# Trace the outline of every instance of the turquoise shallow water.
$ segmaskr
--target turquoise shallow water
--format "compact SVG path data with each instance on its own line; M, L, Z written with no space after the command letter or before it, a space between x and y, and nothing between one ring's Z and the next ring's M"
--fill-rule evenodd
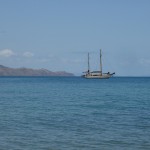
M102 150L150 150L150 78L124 78L115 77L108 80L101 80L85 79L78 77L1 77L0 80L0 149L3 150Z

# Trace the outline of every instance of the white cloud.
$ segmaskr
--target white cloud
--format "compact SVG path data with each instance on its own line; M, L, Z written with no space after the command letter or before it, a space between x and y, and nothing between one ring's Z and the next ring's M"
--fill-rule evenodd
M34 54L30 52L25 52L24 51L23 56L29 58L34 56Z
M11 57L11 56L15 55L13 51L10 49L2 49L4 50L0 50L0 57Z

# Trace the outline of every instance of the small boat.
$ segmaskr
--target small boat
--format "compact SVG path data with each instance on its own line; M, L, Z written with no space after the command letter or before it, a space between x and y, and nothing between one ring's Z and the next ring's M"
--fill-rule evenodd
M89 56L89 52L88 55L88 69L85 73L84 71L85 74L83 76L84 78L91 79L107 79L111 77L116 73L114 72L115 73L106 72L108 73L103 73L102 70L102 53L100 48L100 71L90 71L90 65L89 58L90 60Z

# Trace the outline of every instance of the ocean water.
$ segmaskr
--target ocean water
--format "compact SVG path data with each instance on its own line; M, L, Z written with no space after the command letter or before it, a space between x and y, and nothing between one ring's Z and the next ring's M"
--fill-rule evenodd
M86 79L78 77L1 77L0 80L0 150L149 150L150 148L150 78L146 77L116 77L104 80L92 79Z

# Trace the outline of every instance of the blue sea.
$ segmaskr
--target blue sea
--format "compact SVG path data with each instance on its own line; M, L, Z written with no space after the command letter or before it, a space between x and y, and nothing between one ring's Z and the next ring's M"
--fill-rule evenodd
M150 77L115 77L103 80L95 79L86 79L78 77L0 77L0 150L150 150Z

